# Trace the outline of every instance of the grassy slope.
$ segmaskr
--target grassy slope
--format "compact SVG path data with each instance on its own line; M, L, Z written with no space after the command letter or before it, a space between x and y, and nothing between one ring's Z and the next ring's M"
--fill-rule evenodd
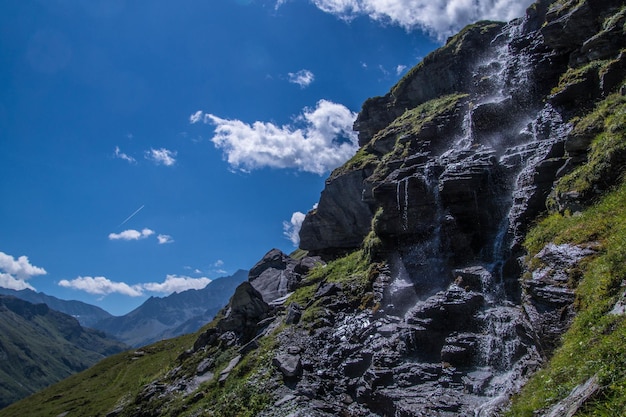
M1 417L18 416L56 416L66 412L68 417L77 416L104 416L122 402L133 399L145 384L155 379L176 364L176 357L190 347L195 339L195 335L188 335L156 343L143 349L139 352L131 351L125 352L106 358L94 366L10 406L0 411Z
M125 346L118 342L106 338L102 332L82 328L74 318L50 309L45 305L36 305L11 297L1 297L0 302L0 407L5 406L64 378L72 374L85 369L101 360L104 356L121 351Z
M527 236L526 244L530 268L541 268L536 259L530 261L548 242L584 245L589 243L599 247L598 253L581 264L579 271L571 271L570 285L576 289L577 316L569 331L564 335L561 346L545 368L536 374L515 400L509 416L534 416L535 410L547 408L568 395L572 389L597 374L603 390L577 413L581 416L626 416L626 316L609 314L615 303L624 292L626 276L626 182L619 181L608 193L598 196L594 205L575 215L552 213L538 223ZM588 129L593 123L593 129L599 132L592 143L587 163L560 181L556 188L564 192L583 192L590 189L602 189L603 174L622 150L626 141L626 98L616 93L603 101L589 115L578 121L575 129ZM625 167L621 163L621 176Z

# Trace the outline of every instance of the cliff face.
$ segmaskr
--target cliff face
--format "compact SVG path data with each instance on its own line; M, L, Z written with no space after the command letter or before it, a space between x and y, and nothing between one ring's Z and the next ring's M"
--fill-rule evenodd
M622 0L540 0L528 9L525 16L509 23L481 22L466 28L410 71L387 95L366 100L355 124L361 147L353 158L330 175L316 209L308 213L301 230L301 250L290 256L273 249L251 270L248 281L238 287L227 308L198 334L192 347L181 347L181 338L171 343L182 351L170 368L122 397L106 399L108 416L248 415L267 416L501 416L515 393L555 354L561 361L529 385L538 394L522 408L513 403L514 415L572 415L592 397L599 404L614 397L625 411L626 376L623 347L626 340L626 213L626 188L622 181L626 165L626 10ZM81 409L84 398L57 400L53 392L43 393L49 416ZM573 323L578 338L560 339ZM562 358L586 357L583 367ZM72 391L81 392L91 389L88 381ZM546 221L534 226L546 212L554 213ZM588 377L587 383L567 394L577 384ZM594 268L600 279L586 276Z
M616 150L583 187L567 180L567 176L589 162L589 146L601 131L578 122L600 102L622 92L626 67L623 4L618 1L540 1L529 8L525 17L509 23L480 22L463 30L409 72L387 95L367 100L355 124L362 147L355 157L329 177L317 208L308 214L301 229L301 248L329 258L363 247L385 266L374 281L376 315L352 314L353 324L335 314L333 332L344 331L347 342L338 346L332 337L306 341L337 361L323 368L356 401L379 415L493 415L551 353L574 318L575 289L565 284L581 261L595 253L594 245L572 246L547 245L536 257L545 268L523 281L523 242L530 225L549 208L561 213L579 212L620 181L624 171L624 153ZM305 373L300 384L319 391L326 378L314 378ZM302 345L295 333L287 341Z

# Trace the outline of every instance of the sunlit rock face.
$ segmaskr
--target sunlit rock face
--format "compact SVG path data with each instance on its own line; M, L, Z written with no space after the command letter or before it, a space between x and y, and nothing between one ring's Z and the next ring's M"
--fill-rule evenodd
M553 2L545 0L531 6L524 17L506 24L482 22L467 28L409 72L387 95L367 100L355 124L361 148L355 157L329 177L318 207L307 215L301 231L301 248L328 258L359 247L370 231L382 242L375 255L387 266L374 285L381 308L372 314L332 310L327 316L328 325L307 335L293 331L282 334L282 344L300 346L298 356L303 368L296 387L326 405L315 411L324 415L350 410L379 415L497 415L508 399L553 348L557 339L571 322L573 295L562 289L557 271L561 266L572 267L589 248L554 248L541 252L552 269L520 286L522 242L531 222L544 210L555 181L583 162L594 132L574 133L567 121L586 112L593 100L616 91L625 75L623 20L616 1ZM562 195L553 200L564 210L579 207L594 196ZM597 59L613 60L603 71L585 64ZM573 82L562 76L570 69L582 67Z

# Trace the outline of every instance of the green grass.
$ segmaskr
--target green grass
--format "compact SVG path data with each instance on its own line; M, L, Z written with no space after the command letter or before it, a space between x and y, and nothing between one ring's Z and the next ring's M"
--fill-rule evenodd
M412 149L414 137L417 137L426 124L433 122L436 118L448 114L452 114L468 96L467 94L449 94L423 103L412 109L407 110L390 124L375 135L370 142L364 149L364 153L374 153L369 149L376 148L376 141L387 141L391 139L395 142L393 149L382 157L370 179L374 181L384 179L390 172L389 161L406 159L414 149Z
M571 136L586 135L591 132L596 134L591 144L586 163L560 180L548 204L551 208L556 206L554 195L559 196L576 193L584 200L600 194L608 189L620 180L626 167L626 108L626 97L616 93L609 96L598 104L595 110L576 122Z
M1 296L0 301L0 374L0 409L14 402L95 364L106 356L129 348L113 339L109 339L102 333L95 330L82 328L74 318L50 309L44 304L35 305L13 297Z
M178 338L156 343L141 349L144 355L138 355L133 351L124 352L107 358L90 368L10 406L0 411L0 417L28 416L33 417L43 417L56 416L67 412L67 417L104 416L119 405L134 398L141 390L144 384L153 380L167 372L176 362L178 355L193 345L196 335L186 335Z
M194 404L187 406L185 412L170 414L174 416L194 416L201 410L203 416L223 416L252 417L270 405L275 399L268 392L268 388L275 376L272 361L277 347L276 332L262 339L258 349L247 354L234 369L224 384L220 384L215 380L211 381L199 390L202 396L201 400L193 399Z
M582 278L576 289L576 305L578 312L573 324L563 338L562 344L546 367L534 376L514 401L509 416L533 416L536 410L548 407L569 394L572 389L594 375L598 375L602 386L601 394L587 405L581 415L592 416L616 416L626 415L626 317L607 314L623 291L623 283L626 278L626 184L621 187L605 196L595 205L576 216L552 214L537 224L528 235L525 245L531 258L549 242L577 244L595 243L599 250L597 254L581 264Z
M296 302L302 307L307 307L302 316L302 322L306 325L311 324L325 315L323 306L321 304L322 300L314 298L321 283L336 283L342 285L342 294L350 302L357 306L361 306L367 304L365 300L370 289L372 281L372 265L363 250L357 250L341 258L335 260L325 265L314 268L300 284L297 290L287 299L287 305Z

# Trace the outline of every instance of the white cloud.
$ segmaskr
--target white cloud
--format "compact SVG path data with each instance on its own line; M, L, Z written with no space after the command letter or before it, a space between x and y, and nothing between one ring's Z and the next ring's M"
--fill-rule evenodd
M220 259L218 259L214 264L215 267L220 268L224 266L224 261Z
M105 277L92 277L88 276L80 277L72 280L61 280L58 285L66 288L70 288L84 291L91 294L102 295L106 295L114 293L136 297L144 295L141 286L142 285L128 285L128 283L111 281Z
M29 283L22 279L16 279L13 275L6 273L0 273L0 287L14 290L18 291L26 289L35 290L35 288L29 284Z
M293 212L292 216L290 221L283 221L283 234L292 242L294 247L298 247L300 241L299 234L305 214L300 212Z
M138 231L133 229L126 230L118 234L114 233L110 233L108 237L111 240L128 240L126 241L134 240L138 240L146 238L156 233L152 230L145 227L142 231Z
M191 124L194 124L202 120L203 112L202 110L198 110L197 112L191 115L190 116L189 120Z
M314 74L308 70L304 69L294 73L288 73L289 81L291 83L298 84L302 88L309 86L314 80Z
M121 151L118 145L117 147L116 145L114 154L116 158L124 160L130 163L134 163L136 162L135 158L134 158L130 156L125 153L121 152Z
M255 122L251 125L239 120L227 120L208 113L204 115L204 122L214 124L215 130L212 141L216 147L224 150L227 161L233 168L248 172L252 170L266 167L275 168L292 168L321 175L339 166L355 154L358 148L357 134L351 129L357 114L342 105L325 100L320 100L314 109L305 108L302 115L298 116L291 125L278 126L268 122Z
M172 243L174 242L173 238L170 235L160 234L157 236L158 242L159 244L163 244Z
M0 252L0 287L16 290L30 289L35 291L35 288L26 281L34 276L47 274L47 271L43 268L32 265L27 256L21 256L16 259L14 257L3 252Z
M146 283L142 285L145 290L155 292L170 294L174 292L180 292L192 289L198 290L203 288L211 282L211 279L205 277L195 278L186 276L170 275L168 274L164 282L160 283Z
M178 152L172 151L164 148L158 149L154 149L152 148L148 151L146 151L146 159L150 160L158 165L170 166L174 165L176 161L175 157Z
M21 280L25 280L31 278L32 276L43 275L47 274L46 269L32 265L27 256L22 255L16 259L14 257L3 252L0 252L0 270L12 275Z
M407 67L406 65L398 65L396 68L396 75L401 75Z
M365 15L376 21L387 22L403 27L407 30L420 29L441 41L457 32L466 25L479 20L496 20L507 21L523 15L526 9L534 0L311 0L320 10L334 15L344 20L350 20L360 15ZM277 7L284 2L279 0Z

